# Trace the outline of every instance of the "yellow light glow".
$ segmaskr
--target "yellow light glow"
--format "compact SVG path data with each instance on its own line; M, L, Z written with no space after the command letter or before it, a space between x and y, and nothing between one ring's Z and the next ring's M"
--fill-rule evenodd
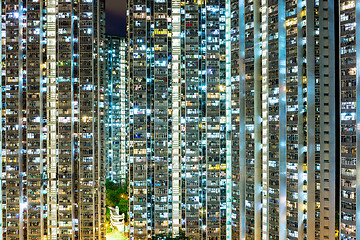
M287 22L285 23L286 27L289 27L297 24L297 18L291 18L285 21Z

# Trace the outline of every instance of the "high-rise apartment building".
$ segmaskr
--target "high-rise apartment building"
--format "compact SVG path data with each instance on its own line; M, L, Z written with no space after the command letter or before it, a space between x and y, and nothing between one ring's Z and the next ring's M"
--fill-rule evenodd
M126 50L127 46L126 39L127 38L107 35L106 38L106 54L105 52L106 70L105 119L105 144L106 160L107 178L114 182L126 185L127 183L127 172L128 156L127 151L128 147L127 143L128 137L128 111L127 88L126 76L127 72L127 67Z
M335 58L334 5L334 1L256 0L192 1L170 0L129 0L128 5L128 48L130 115L130 158L129 162L130 190L130 231L132 239L142 239L162 233L176 235L182 230L193 239L335 239L335 67Z
M128 78L130 90L129 94L130 106L130 119L129 130L130 138L129 151L130 155L129 164L130 204L130 235L136 239L144 239L156 233L168 233L171 228L171 209L170 190L172 185L171 160L172 153L168 150L172 131L171 127L169 107L171 103L169 92L171 88L171 74L169 60L169 54L171 57L171 38L167 36L171 21L169 1L157 1L137 0L128 2L129 17L128 22L128 55L129 73Z
M7 239L52 239L104 239L105 230L104 161L103 138L102 134L104 110L103 53L104 15L104 0L81 0L77 1L59 0L5 0L0 2L1 10L1 77L2 169L1 180L2 238Z
M231 1L232 25L231 69L232 91L232 133L233 217L232 239L335 239L335 66L335 55L334 8L334 1L285 1L256 0L252 1Z
M226 237L226 228L231 224L225 220L231 216L227 211L226 187L232 183L226 181L226 140L227 136L226 117L226 80L225 1L195 1L191 2L159 0L154 1L144 0L130 0L129 4L128 35L129 46L128 53L130 96L131 109L130 114L130 200L131 236L136 239L144 239L153 235L170 232L176 235L182 230L186 231L186 235L194 239L219 239Z
M340 9L340 67L341 85L340 100L341 106L340 119L341 123L340 136L341 140L340 144L341 164L341 171L340 175L341 179L340 188L340 237L347 240L354 239L360 239L360 223L358 219L359 213L360 198L358 198L360 177L359 170L360 166L359 157L359 137L359 128L358 124L359 120L359 84L357 79L359 78L359 61L360 57L359 52L360 41L359 32L356 28L359 23L360 18L356 12L360 8L358 0L346 1L341 0L339 4Z

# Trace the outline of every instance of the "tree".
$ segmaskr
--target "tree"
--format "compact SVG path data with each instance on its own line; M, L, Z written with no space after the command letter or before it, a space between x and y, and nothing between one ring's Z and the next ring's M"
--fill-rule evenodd
M121 214L125 213L125 220L127 220L128 216L128 192L126 187L122 187L113 182L109 180L107 180L105 185L106 187L106 202L107 206L116 208L114 207L118 206L119 208L119 213Z
M121 198L117 205L119 208L119 212L121 213L125 213L125 216L128 211L128 199L123 198L122 200Z

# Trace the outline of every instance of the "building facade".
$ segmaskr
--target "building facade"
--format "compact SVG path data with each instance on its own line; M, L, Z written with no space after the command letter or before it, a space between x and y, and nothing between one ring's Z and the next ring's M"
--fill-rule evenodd
M232 22L231 72L232 76L232 99L236 114L232 113L233 144L236 148L232 164L234 180L233 199L233 239L335 239L336 154L335 127L336 106L335 99L335 18L334 1L254 1L232 2L232 16L236 16Z
M102 144L103 139L104 95L103 69L104 1L86 0L75 1L59 0L41 0L37 1L13 0L1 1L1 63L1 90L2 112L1 117L2 129L1 133L2 161L1 187L2 221L1 234L4 239L104 239L105 232L104 151Z
M334 1L257 1L232 2L232 16L239 16L232 19L232 46L231 50L232 98L233 104L232 119L232 136L234 157L232 162L234 182L233 188L233 239L335 239L335 189L336 153L335 128L335 53Z
M341 107L340 118L341 124L340 128L341 147L340 151L341 157L341 167L340 200L340 233L341 239L360 239L360 231L356 230L360 226L360 222L358 219L360 199L357 195L359 192L359 187L360 175L358 171L359 167L359 151L357 151L359 144L359 131L358 127L359 112L358 108L359 98L359 85L358 81L359 75L358 69L360 56L358 51L359 41L359 32L356 28L356 24L359 24L360 17L356 13L360 7L360 1L353 1L340 1L340 10L340 65L341 87L340 97Z
M192 239L218 238L226 236L226 229L230 222L226 222L227 213L226 186L232 183L226 181L226 80L225 1L196 1L190 2L157 0L153 1L131 0L129 4L128 54L130 94L130 161L129 165L130 185L130 202L131 236L136 239L145 239L152 235L173 233L177 236L182 229Z
M126 186L127 182L127 173L128 155L127 151L128 147L127 143L128 137L128 111L127 88L126 73L127 75L127 64L126 53L127 46L125 37L121 37L106 35L106 51L105 55L106 67L106 78L105 109L105 145L106 159L107 179Z
M178 234L183 231L193 239L335 239L335 173L335 128L335 55L332 51L335 47L334 1L254 0L243 1L231 0L218 1L144 0L129 0L128 5L128 47L130 115L129 169L130 193L130 234L132 239L146 239L158 234Z

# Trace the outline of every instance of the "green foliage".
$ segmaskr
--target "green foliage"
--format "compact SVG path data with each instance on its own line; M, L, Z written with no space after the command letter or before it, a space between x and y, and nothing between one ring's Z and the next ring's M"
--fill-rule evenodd
M107 180L105 185L106 187L106 202L107 206L114 207L114 208L118 205L120 214L125 214L125 218L127 219L128 205L128 191L127 187L123 187L109 180Z
M180 229L179 236L178 236L174 239L179 240L190 240L190 238L188 237L186 237L185 232L181 230Z
M119 184L117 184L113 182L108 179L107 178L105 185L107 190L118 191L124 194L127 194L128 193L128 189L127 186L122 186Z
M107 206L106 209L106 221L109 222L110 222L110 218L111 214L110 215L110 210Z
M110 225L109 223L108 226L106 228L106 233L108 234L113 232L113 230L111 226Z
M117 205L119 208L119 212L122 213L127 213L128 211L128 199L120 199L120 200Z

